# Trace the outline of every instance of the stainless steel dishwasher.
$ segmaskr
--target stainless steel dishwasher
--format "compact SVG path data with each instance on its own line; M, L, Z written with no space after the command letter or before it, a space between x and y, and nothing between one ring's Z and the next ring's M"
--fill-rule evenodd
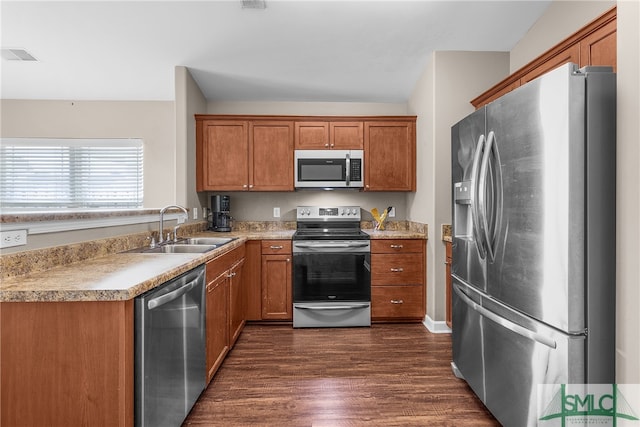
M205 387L206 370L205 363L205 267L200 266L136 298L135 307L135 426L180 426Z

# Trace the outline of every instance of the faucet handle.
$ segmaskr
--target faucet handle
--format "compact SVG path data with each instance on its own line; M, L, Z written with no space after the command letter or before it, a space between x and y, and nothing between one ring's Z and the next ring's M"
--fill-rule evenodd
M174 243L178 241L178 237L177 235L178 229L181 227L178 225L173 228L174 239Z

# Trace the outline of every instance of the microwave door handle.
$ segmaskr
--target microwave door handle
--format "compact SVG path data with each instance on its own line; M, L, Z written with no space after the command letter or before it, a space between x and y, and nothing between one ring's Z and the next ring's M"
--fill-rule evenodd
M346 155L346 165L345 163L346 171L346 186L350 186L350 155L348 152Z

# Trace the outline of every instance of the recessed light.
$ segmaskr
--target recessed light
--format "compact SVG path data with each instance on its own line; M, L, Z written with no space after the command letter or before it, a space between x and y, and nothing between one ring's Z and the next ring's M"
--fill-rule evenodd
M12 61L37 61L37 59L32 55L24 49L18 48L2 48L0 51L2 58Z

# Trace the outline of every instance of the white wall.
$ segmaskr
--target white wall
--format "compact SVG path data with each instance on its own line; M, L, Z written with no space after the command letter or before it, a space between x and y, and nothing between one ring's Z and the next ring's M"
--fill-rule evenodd
M441 224L451 224L451 185L450 132L451 126L475 110L469 101L508 75L509 54L505 52L436 52L432 56L424 72L418 82L409 101L409 112L418 116L417 134L418 148L417 146L418 192L408 196L408 219L429 224L430 230L430 238L427 244L427 314L433 321L443 321L445 317L445 247L441 239L440 230Z
M284 115L397 115L407 115L407 103L369 103L327 102L224 102L210 101L208 104L207 113L209 114Z
M177 203L188 208L195 208L207 207L206 198L196 192L196 178L195 174L196 160L196 136L194 115L204 113L207 108L207 101L187 68L183 66L176 66L175 71L176 139L176 149L177 153L176 160Z
M605 1L583 0L562 1L552 1L547 10L510 52L510 72L514 72L545 52L558 43L577 31L614 6L617 2L610 0Z
M617 12L617 177L617 326L616 330L617 350L617 383L640 384L640 289L639 283L640 273L640 222L638 212L640 212L640 190L637 184L640 180L640 150L638 141L640 141L640 49L640 3L636 1L619 1ZM633 406L637 413L640 408L640 395L636 395Z
M81 138L141 138L144 142L144 208L159 208L176 200L175 123L174 103L170 101L76 101L54 100L1 100L1 137Z

